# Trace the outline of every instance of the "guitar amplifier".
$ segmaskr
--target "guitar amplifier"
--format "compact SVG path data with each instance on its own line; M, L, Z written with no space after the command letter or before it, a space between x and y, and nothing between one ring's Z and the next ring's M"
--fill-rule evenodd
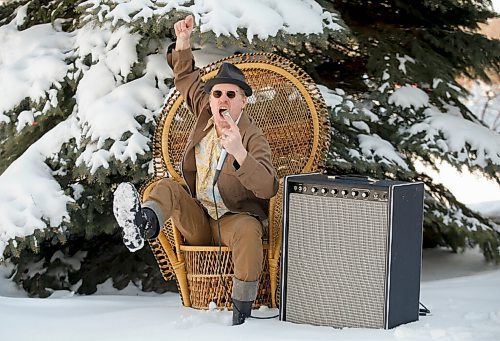
M283 234L280 289L280 320L284 321L342 328L392 328L400 324L418 320L422 247L423 203L424 188L422 183L412 183L372 179L364 177L343 177L318 174L291 175L285 178L283 209Z

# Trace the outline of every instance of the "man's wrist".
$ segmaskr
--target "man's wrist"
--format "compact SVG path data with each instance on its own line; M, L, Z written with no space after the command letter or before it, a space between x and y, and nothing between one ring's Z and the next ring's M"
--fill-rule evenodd
M184 40L178 39L176 42L175 50L178 51L189 49L190 49L190 41L188 40Z
M233 155L235 159L238 163L240 165L242 165L244 162L246 158L248 153L246 149L243 149L243 150L237 153L233 154Z

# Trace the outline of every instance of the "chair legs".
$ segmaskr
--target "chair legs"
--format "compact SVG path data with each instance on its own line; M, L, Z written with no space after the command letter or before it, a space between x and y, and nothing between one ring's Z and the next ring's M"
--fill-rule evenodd
M271 306L272 308L276 308L278 307L276 299L276 294L278 283L279 259L269 259L269 270L270 282L271 302Z

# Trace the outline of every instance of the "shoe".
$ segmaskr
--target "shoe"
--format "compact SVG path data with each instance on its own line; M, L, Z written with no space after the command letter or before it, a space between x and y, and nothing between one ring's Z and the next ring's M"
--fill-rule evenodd
M155 212L151 209L147 207L143 208L142 209L142 213L144 218L146 219L146 223L144 227L144 234L146 239L154 239L158 237L160 230L160 228L158 218Z
M250 317L251 315L251 310L253 302L254 301L241 301L233 299L233 316L232 325L239 325L244 323L246 318Z
M140 249L144 246L145 236L145 226L147 221L141 211L139 195L134 186L130 183L121 183L114 192L113 207L113 212L119 226L121 227L123 236L123 242L130 252L134 252Z

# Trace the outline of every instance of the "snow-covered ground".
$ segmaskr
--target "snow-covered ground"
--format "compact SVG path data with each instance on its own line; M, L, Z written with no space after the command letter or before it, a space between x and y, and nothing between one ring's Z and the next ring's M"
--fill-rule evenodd
M277 319L263 320L249 319L244 325L231 327L231 311L200 311L183 307L178 294L170 293L159 295L145 294L132 287L120 292L110 289L110 285L103 285L96 295L88 296L77 296L67 292L57 292L47 299L27 298L5 279L5 272L0 278L0 340L118 340L122 341L147 339L154 340L276 340L449 340L461 341L500 340L500 267L486 264L477 250L472 250L462 254L454 254L442 249L424 250L421 300L431 311L431 315L422 317L419 321L399 326L391 330L353 329L338 329L282 322ZM252 313L258 316L271 316L277 314L277 310L261 309Z

